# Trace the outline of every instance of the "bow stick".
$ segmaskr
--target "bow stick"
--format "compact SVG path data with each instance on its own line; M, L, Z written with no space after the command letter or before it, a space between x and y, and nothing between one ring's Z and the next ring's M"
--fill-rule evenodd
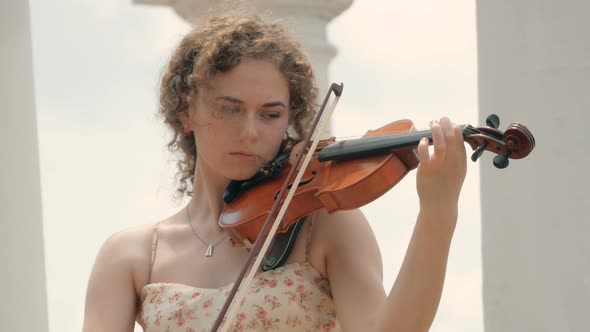
M237 296L238 299L243 298L261 263L264 255L257 255L261 252L265 253L270 245L272 240L307 167L314 153L321 138L321 134L325 129L340 97L343 89L343 84L339 84L332 83L321 107L315 119L311 129L303 143L302 152L311 140L311 136L315 134L312 144L305 155L305 158L301 166L285 200L265 240L261 240L268 228L279 204L282 199L292 177L303 156L303 153L299 153L293 165L263 226L238 277L231 290L210 332L217 332L224 317L228 317L220 332L226 332L231 324L233 317L238 306L232 300ZM322 115L332 92L334 92L335 96L326 115ZM249 272L248 276L244 278L245 273L248 269L252 265ZM253 266L252 261L255 255L256 259Z

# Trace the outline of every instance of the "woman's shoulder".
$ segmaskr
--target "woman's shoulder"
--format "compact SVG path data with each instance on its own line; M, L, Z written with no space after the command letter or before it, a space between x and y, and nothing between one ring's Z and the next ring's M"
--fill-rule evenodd
M103 249L110 252L110 254L122 259L128 259L132 260L150 258L152 253L151 250L153 243L157 238L158 233L160 233L168 227L176 223L179 214L177 213L164 219L155 222L131 226L115 232L106 238L103 244Z
M148 280L151 260L158 233L166 225L170 223L170 218L156 222L129 227L118 231L107 237L103 243L97 257L97 261L108 257L109 264L103 267L108 270L126 271L134 281L136 285L146 284Z
M333 242L331 241L339 242L356 235L360 235L358 231L362 231L361 235L364 234L368 226L370 228L367 220L361 210L357 209L350 210L346 210L330 213L323 211L317 213L314 220L314 232L317 232L319 237L321 237L324 243L329 244Z
M356 251L356 249L350 247L353 243L357 246L367 246L371 248L376 248L376 241L369 224L362 212L358 209L338 211L333 213L329 213L323 210L314 214L311 233L310 254L309 258L314 265L326 276L327 269L326 262L350 258L350 250Z
M159 223L149 223L151 224L146 224L129 227L115 232L106 238L102 246L101 251L106 251L114 257L118 257L120 258L134 256L131 254L138 254L137 250L141 248L149 247L153 234L157 228Z
M344 258L350 258L351 251L358 253L364 252L371 255L380 257L380 251L375 236L367 219L360 209L351 209L353 210L340 211L330 214L326 212L322 212L318 214L318 223L314 222L314 231L321 240L326 259L329 260ZM363 247L363 250L358 249Z
M112 265L126 265L129 271L135 270L137 266L143 262L149 262L151 255L151 246L153 234L157 226L157 223L129 227L116 232L107 237L104 241L100 249L97 259L101 257L108 257Z
M91 273L88 282L86 297L85 322L86 326L101 326L105 327L118 321L116 324L129 324L135 307L140 294L139 290L144 279L148 278L149 265L151 252L152 235L156 226L155 224L146 224L125 229L114 233L105 239L94 261ZM104 316L110 316L111 320L105 321Z

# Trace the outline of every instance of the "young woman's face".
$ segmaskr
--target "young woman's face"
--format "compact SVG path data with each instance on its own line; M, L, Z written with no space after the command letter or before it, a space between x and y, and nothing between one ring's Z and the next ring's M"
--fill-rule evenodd
M287 80L271 61L245 58L238 66L227 72L218 74L210 82L210 87L202 88L199 92L196 100L192 101L189 125L195 136L198 157L197 161L201 166L230 180L242 180L250 178L264 165L274 158L280 147L289 123L289 88Z

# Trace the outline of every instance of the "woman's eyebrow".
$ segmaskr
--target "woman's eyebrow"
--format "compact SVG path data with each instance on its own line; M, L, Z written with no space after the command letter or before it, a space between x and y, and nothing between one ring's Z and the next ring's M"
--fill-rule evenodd
M285 104L283 102L279 101L272 101L274 102L269 102L262 105L264 107L275 107L279 106L280 107L287 108Z
M217 100L221 100L233 103L239 104L243 104L243 101L237 98L229 96L220 96L215 99ZM281 101L271 101L273 102L268 102L263 104L262 107L268 108L273 107L280 107L287 108L287 106Z
M222 100L234 103L238 103L241 104L244 102L241 100L233 97L227 96L222 96L215 98L218 100Z

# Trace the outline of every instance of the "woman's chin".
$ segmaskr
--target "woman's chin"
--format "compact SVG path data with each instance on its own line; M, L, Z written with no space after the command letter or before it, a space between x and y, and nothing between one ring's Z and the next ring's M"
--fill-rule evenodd
M259 170L260 169L255 169L257 170L241 170L230 175L229 178L236 181L242 181L250 179L256 175Z

